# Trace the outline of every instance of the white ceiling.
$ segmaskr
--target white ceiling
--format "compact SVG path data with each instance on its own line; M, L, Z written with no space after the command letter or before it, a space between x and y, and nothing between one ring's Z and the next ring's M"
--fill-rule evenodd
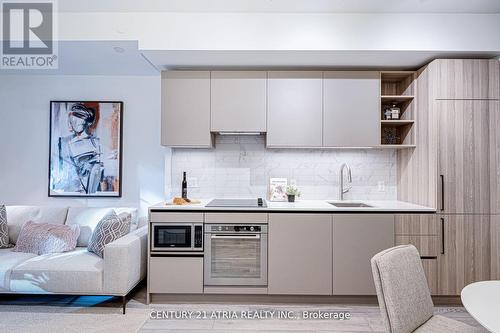
M65 41L59 43L58 55L59 61L58 69L52 70L12 70L0 69L0 74L33 75L122 75L138 76L145 75L159 75L158 70L139 52L136 41L87 41L73 42Z
M276 51L183 51L138 50L136 41L101 41L67 42L59 42L59 68L55 70L8 70L0 69L0 75L116 75L126 76L159 75L160 70L171 69L271 69L347 69L351 68L360 69L416 69L436 58L462 58L466 57L483 58L491 58L498 55L482 52L462 52L461 53L429 51ZM116 48L123 52L116 52Z
M269 12L273 13L280 12L303 13L500 13L500 0L494 0L139 0L64 0L58 2L59 11L68 12L156 12L160 11L181 12Z

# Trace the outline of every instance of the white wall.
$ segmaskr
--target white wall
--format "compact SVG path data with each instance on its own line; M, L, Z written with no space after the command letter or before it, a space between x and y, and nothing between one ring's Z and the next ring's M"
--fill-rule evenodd
M282 177L295 180L302 194L301 199L337 199L339 186L339 169L342 163L347 162L352 168L353 188L345 195L345 199L382 200L397 200L396 182L396 150L381 149L265 149L265 136L216 136L216 149L174 149L171 158L171 170L167 162L165 179L172 179L172 195L180 195L182 172L187 171L188 179L195 176L198 181L198 188L188 187L188 196L192 198L234 197L267 197L269 177ZM382 181L385 185L384 191L379 191L377 184Z
M165 156L169 156L170 150L160 145L160 78L151 76L58 76L0 75L0 203L11 204L74 205L103 206L131 206L140 207L142 215L146 214L147 207L164 199L164 166ZM49 100L116 100L124 102L123 118L123 151L122 198L104 199L105 198L82 199L49 198L47 194L48 181L49 119Z

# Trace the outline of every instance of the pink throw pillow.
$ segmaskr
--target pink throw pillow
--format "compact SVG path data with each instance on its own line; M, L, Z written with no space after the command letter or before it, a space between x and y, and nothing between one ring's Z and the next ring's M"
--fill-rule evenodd
M79 225L64 225L45 223L36 223L32 221L28 221L23 226L21 230L15 246L12 251L17 252L33 253L38 255L52 253L60 253L74 250L76 247L78 237L80 233Z

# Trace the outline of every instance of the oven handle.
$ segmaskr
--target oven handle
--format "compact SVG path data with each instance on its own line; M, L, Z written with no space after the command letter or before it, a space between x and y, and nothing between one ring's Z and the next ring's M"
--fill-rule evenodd
M213 234L212 236L211 234L211 239L260 239L260 234L241 235L236 235L218 234Z

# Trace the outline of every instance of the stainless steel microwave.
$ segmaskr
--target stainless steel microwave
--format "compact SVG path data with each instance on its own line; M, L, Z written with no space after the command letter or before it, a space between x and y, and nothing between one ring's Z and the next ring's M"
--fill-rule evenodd
M203 251L203 223L152 223L152 246L151 251Z

